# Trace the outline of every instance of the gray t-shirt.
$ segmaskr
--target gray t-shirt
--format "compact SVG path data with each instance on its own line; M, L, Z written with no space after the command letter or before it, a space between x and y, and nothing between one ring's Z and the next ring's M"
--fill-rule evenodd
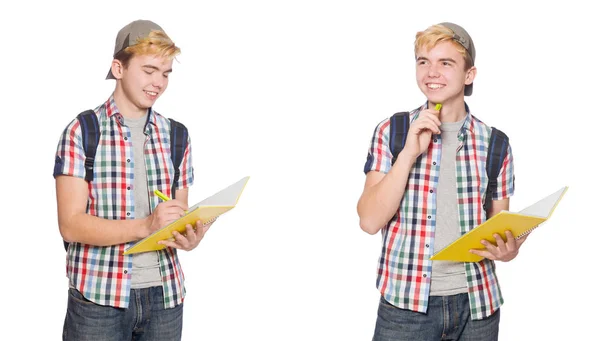
M136 219L147 217L150 213L150 208L146 167L144 155L144 146L146 141L145 126L147 119L147 115L137 119L124 118L124 123L131 129L131 141L133 146L134 156L134 184L133 188L135 201L135 215ZM133 254L133 264L131 276L131 288L145 288L155 286L162 286L158 255L156 251L145 252Z
M464 120L449 123L443 122L440 128L441 132L442 151L440 169L440 175L437 192L436 211L436 221L434 245L434 252L437 252L461 236L458 215L458 209L456 181L456 156L459 143L457 135L466 120ZM463 262L433 261L430 296L442 296L458 294L467 292L467 285L464 264Z

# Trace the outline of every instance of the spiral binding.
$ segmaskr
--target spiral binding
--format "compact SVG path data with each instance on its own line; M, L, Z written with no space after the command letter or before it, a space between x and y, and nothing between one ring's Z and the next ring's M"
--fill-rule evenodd
M518 240L528 235L529 234L539 226L540 225L537 225L525 231L516 237L515 240Z
M206 222L203 223L203 226L205 226L214 222L219 217L215 217L211 219Z

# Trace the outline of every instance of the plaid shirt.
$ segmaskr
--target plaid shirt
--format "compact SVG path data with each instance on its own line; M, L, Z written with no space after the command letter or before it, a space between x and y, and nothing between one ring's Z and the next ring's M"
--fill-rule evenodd
M427 310L432 268L430 257L433 253L436 221L436 190L438 186L441 156L441 140L439 135L434 135L427 151L418 157L410 172L404 196L397 212L382 230L382 250L379 260L377 286L384 298L397 307L425 313ZM471 114L466 106L467 112L465 122L458 134L459 143L456 156L456 177L460 232L464 234L486 220L486 213L483 208L488 180L486 170L487 150L491 129ZM503 301L493 261L485 259L477 263L464 263L472 319L482 319L492 314L502 305ZM392 155L389 146L390 119L388 118L378 124L375 130L364 171L375 171L387 173L391 170ZM510 145L498 178L498 187L492 199L499 200L510 197L514 191L513 159ZM427 105L425 105L409 113L411 123Z
M104 219L117 220L136 219L133 187L134 183L134 157L130 129L125 125L112 96L106 102L95 109L101 134L94 162L94 179L88 184L89 192L87 213ZM97 304L123 308L127 308L129 303L132 263L132 255L121 255L132 243L127 243L105 247L94 246L78 243L71 243L68 249L66 259L66 271L71 285L80 291L84 297ZM171 183L175 172L170 156L170 121L150 108L145 130L147 137L144 149L149 198L152 211L160 201L153 193L156 188L171 197ZM64 175L85 178L85 154L82 143L81 128L78 120L74 119L65 129L58 144L55 163L54 176ZM165 308L173 307L183 302L185 294L184 277L176 250L172 248L166 248L158 252L163 288ZM191 186L193 182L193 173L190 142L189 140L180 169L180 177L176 188L181 189Z

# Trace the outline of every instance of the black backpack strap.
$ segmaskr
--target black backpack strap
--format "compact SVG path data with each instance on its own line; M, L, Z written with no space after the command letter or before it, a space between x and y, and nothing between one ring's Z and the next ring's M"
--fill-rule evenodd
M488 152L486 164L486 170L488 177L488 185L486 190L485 201L483 207L485 211L490 207L493 193L497 190L498 184L497 179L498 177L508 150L508 146L509 140L506 134L492 126L492 129L488 146Z
M183 160L184 154L187 147L188 136L188 132L186 127L181 123L173 119L169 119L171 123L170 135L171 149L171 159L173 164L174 170L174 176L172 184L171 196L174 200L175 196L176 188L180 175L180 166Z
M82 143L86 158L85 161L85 168L86 170L85 179L88 183L93 180L93 168L96 151L100 137L100 131L98 121L96 114L93 110L87 110L77 115L78 120L81 128ZM63 240L65 250L68 250L69 243Z
M399 154L404 147L406 140L410 124L410 117L409 112L399 112L390 117L390 123L389 146L393 156L392 161L392 165L394 164Z
M86 155L85 164L86 173L85 180L89 182L93 180L93 168L96 151L100 137L100 131L97 116L93 110L86 110L77 116L81 127L83 147Z

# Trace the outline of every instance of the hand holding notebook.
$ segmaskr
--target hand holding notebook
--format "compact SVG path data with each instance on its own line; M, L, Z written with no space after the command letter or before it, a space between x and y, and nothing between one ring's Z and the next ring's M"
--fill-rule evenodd
M150 216L148 216L149 223L148 230L150 234L154 233L164 227L168 225L179 218L187 213L188 208L189 207L182 202L178 200L171 200L163 194L161 192L159 196L164 202L159 203L154 210ZM159 191L155 191L155 193Z
M142 252L164 249L166 246L157 242L172 239L174 235L173 230L180 234L187 230L186 225L196 226L196 221L201 221L204 226L209 224L221 215L227 212L235 207L244 189L249 177L245 177L240 180L189 208L185 215L153 233L149 236L139 241L125 251L124 255ZM168 200L171 202L176 200Z
M549 218L569 187L566 186L519 212L502 211L492 217L480 225L465 234L432 256L430 260L440 260L466 262L477 262L483 259L483 257L470 252L471 249L483 249L481 242L484 238L488 242L496 245L497 242L493 236L497 233L506 243L506 238L505 231L509 230L517 241L530 233L541 224L549 219Z
M482 239L481 243L486 249L471 249L470 252L474 254L488 259L507 262L513 259L517 256L519 248L524 242L529 234L526 234L517 238L516 239L510 230L506 230L503 235L495 232L492 237L495 242L490 242L486 239Z
M172 230L173 237L165 240L161 240L156 243L164 246L189 251L197 247L200 242L211 225L216 219L216 217L206 222L199 220L194 223L186 224L185 227L186 229L180 233L176 228L173 232ZM159 210L164 209L158 216L158 221L161 221L163 217L172 219L173 216L182 216L188 213L188 207L181 204L172 204L178 201L173 201L167 196L158 190L153 191L163 202L159 204L154 212L158 213ZM158 226L166 226L175 220L171 220ZM171 204L171 207L166 206ZM167 207L165 212L165 207Z

